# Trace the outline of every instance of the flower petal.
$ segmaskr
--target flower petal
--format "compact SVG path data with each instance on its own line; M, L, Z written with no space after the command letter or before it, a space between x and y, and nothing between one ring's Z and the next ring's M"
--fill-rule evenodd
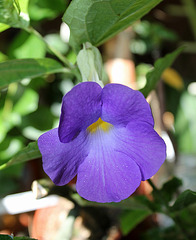
M78 170L76 188L79 194L86 199L91 201L102 202L118 202L130 196L136 189L139 185L141 181L141 174L140 169L136 163L130 157L118 150L117 146L121 143L114 137L113 130L106 132L99 130L95 132L97 133L89 134L90 149L89 153L87 157L79 167Z
M81 163L87 155L87 153L85 150L86 138L86 134L84 131L79 134L77 138L75 138L72 142L68 143L61 143L58 136L58 129L56 128L45 133L39 137L38 142L38 146L42 155L43 168L46 173L56 185L65 185L75 177L77 173L78 168Z
M132 123L131 121L126 128L119 128L118 131L115 131L115 139L119 139L120 147L121 151L132 159L137 163L140 168L142 175L142 180L148 179L154 175L159 169L165 160L166 158L166 146L163 140L156 132L151 125L142 122L138 122Z
M59 135L60 141L65 143L70 141L79 134L81 130L85 129L99 118L101 114L101 95L102 89L97 83L93 82L84 82L77 85L69 92L64 96L63 101L59 127Z
M114 125L118 125L125 126L131 121L143 121L148 123L154 126L154 122L151 111L150 107L143 95L138 91L132 89L126 86L119 84L108 84L103 88L102 97L103 104L102 109L102 114L101 116L102 120L110 123Z

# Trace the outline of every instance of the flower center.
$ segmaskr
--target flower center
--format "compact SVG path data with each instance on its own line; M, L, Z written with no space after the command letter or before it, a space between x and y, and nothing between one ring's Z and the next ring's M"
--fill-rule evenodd
M107 122L104 122L100 117L97 121L90 125L87 129L90 133L94 133L98 130L101 130L105 132L108 132L109 130L112 126L113 125Z

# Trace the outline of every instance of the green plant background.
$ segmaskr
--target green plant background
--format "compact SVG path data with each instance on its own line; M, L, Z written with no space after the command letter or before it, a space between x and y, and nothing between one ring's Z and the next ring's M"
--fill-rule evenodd
M148 217L157 214L162 214L173 220L169 226L162 226L158 224L148 230L141 232L141 239L192 239L196 238L195 222L196 218L196 187L194 183L196 176L195 172L196 166L196 110L195 106L196 96L190 89L191 83L195 82L196 73L194 67L196 48L196 25L195 21L196 11L195 3L191 0L181 1L166 1L160 4L161 0L76 0L72 1L60 0L53 1L49 0L0 0L0 198L12 193L29 190L33 180L46 177L43 172L41 165L41 155L38 149L36 140L44 132L58 125L62 97L76 84L81 81L81 75L76 64L76 57L84 42L89 42L99 48L102 53L104 43L131 25L134 35L131 40L129 49L132 54L135 63L138 83L143 82L141 91L147 98L153 89L159 94L160 79L164 70L172 66L179 72L183 79L184 88L179 91L174 85L162 82L165 111L174 114L174 127L168 131L175 147L178 162L166 162L166 171L162 176L157 187L151 182L153 190L151 200L144 196L134 196L117 204L96 204L81 199L73 189L68 187L60 195L76 203L78 216L81 210L92 208L92 217L96 219L94 211L100 208L108 218L108 210L114 209L117 217L112 220L108 220L108 228L103 230L102 237L107 237L107 229L113 225L119 228L123 237L133 233L134 229ZM60 28L63 22L69 25L71 33L69 42L64 41L60 32ZM178 18L186 19L186 25L179 29ZM30 239L22 237L0 236L0 239ZM52 188L55 193L60 194L54 185ZM24 172L32 173L32 177L27 177ZM183 32L183 27L188 29L188 33ZM36 171L31 170L35 164Z

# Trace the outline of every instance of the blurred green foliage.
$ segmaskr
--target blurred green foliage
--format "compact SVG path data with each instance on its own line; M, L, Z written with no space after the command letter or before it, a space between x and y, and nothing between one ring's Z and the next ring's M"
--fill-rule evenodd
M35 240L37 239L26 237L14 237L10 235L6 235L0 234L0 240Z
M145 21L138 22L133 25L133 29L136 35L134 39L130 42L130 48L132 53L142 55L150 53L156 50L157 49L161 49L164 43L167 42L174 42L178 40L178 36L174 32L160 24L148 22L147 20L143 20Z
M29 3L29 11L30 19L33 21L40 21L42 20L53 19L61 15L65 12L67 5L68 7L69 0L56 0L54 5L54 1L52 0L41 0L43 1L35 0L31 0Z
M41 157L36 141L40 134L50 129L58 126L62 97L76 84L82 79L76 64L76 52L81 49L81 44L85 41L89 41L93 44L98 45L102 44L107 40L149 12L160 0L125 1L77 0L73 1L63 0L46 0L0 0L0 171L0 197L18 191L22 181L23 183L25 162ZM118 210L118 223L123 234L126 235L147 217L157 213L165 214L174 220L170 226L156 227L143 234L142 239L154 239L158 240L171 239L193 239L196 235L194 224L196 220L196 193L188 189L181 193L182 181L175 177L166 183L159 189L154 188L151 200L144 196L135 196L119 203L99 204L86 201L79 197L69 186L67 191L63 192L53 186L54 192L73 201L79 209L91 208L95 210L97 208ZM169 43L179 45L180 37L173 31L158 22L154 23L149 20L137 21L133 26L134 37L130 40L130 51L135 55L137 78L141 92L146 96L160 84L159 80L164 70L172 65L174 61L181 52L182 48L172 51L164 48ZM180 90L175 88L173 84L168 85L164 84L165 90L165 110L173 114L175 121L170 132L177 144L178 153L196 154L196 126L195 122L196 116L196 91L190 91L190 83L195 82L194 78L185 81L185 88ZM67 41L69 33L62 29L64 20L71 28L71 42ZM179 225L185 227L186 238L182 238L184 229L180 229ZM12 239L27 239L14 237L14 238L7 236Z
M175 125L176 133L176 140L177 138L179 148L182 152L187 153L192 153L196 154L196 137L195 139L196 133L196 126L195 122L196 116L196 107L195 109L196 103L196 96L193 95L186 91L182 94L182 96L181 97Z

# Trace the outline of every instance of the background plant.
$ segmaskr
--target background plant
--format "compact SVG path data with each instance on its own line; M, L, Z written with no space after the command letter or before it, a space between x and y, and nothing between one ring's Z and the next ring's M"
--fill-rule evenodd
M1 198L8 194L29 189L32 181L44 177L40 164L41 158L36 141L40 134L58 125L62 96L82 79L76 63L76 57L84 42L90 42L101 50L104 44L111 38L132 24L134 35L130 43L130 50L134 55L138 80L143 81L141 91L146 98L152 90L156 89L159 97L161 91L164 96L164 112L170 112L175 119L173 127L167 131L172 140L177 153L187 161L187 154L191 155L189 163L195 166L196 133L195 116L195 93L193 89L195 73L192 66L195 49L195 17L196 8L194 2L190 0L164 4L164 10L154 7L161 2L160 0L120 1L114 0L108 1L78 0L72 1L56 0L55 4L50 0L24 0L0 0L0 90L0 165ZM174 175L181 177L179 166L172 162L166 161L166 172L163 178L167 182L157 189L151 181L150 182L153 188L152 199L142 196L134 196L118 204L97 204L88 202L79 198L72 188L67 191L61 191L53 185L49 191L62 195L75 203L78 216L81 209L87 211L88 207L92 208L92 212L96 212L96 208L104 209L104 217L109 215L106 209L114 209L118 214L114 225L119 225L124 236L130 232L141 222L149 216L160 213L172 219L169 226L158 226L143 234L143 239L195 239L195 205L196 197L194 181L196 175L191 173L192 186L187 186L186 176L181 180L176 177L170 178ZM160 19L151 20L153 15L146 15L151 9L156 9L166 14L184 17L190 22L189 35L184 38L160 23ZM174 72L165 73L182 51L184 59L191 64L185 66L181 57L175 62L177 70L182 72L184 81L180 75L172 75ZM59 29L63 27L63 21L69 25L71 33L69 43L62 35ZM35 164L37 170L33 172L33 177L25 177L25 171L31 171L31 164ZM185 42L186 48L176 48ZM107 229L114 223L108 220ZM93 218L100 222L96 217L92 214ZM108 233L103 231L103 235ZM144 17L142 21L138 20Z

